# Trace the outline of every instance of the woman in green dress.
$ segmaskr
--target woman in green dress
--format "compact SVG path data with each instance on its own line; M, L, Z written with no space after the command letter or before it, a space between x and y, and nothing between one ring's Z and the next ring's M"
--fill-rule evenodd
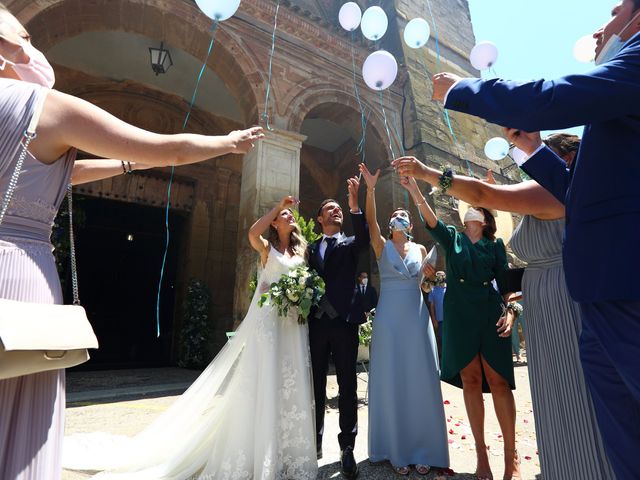
M504 480L520 479L519 460L515 446L515 430L516 410L512 391L515 387L510 338L513 316L503 316L503 298L493 287L492 280L501 280L502 274L508 267L505 248L501 239L495 239L495 220L488 210L470 208L464 218L465 229L461 234L452 226L447 226L437 218L420 191L414 178L402 177L401 184L408 190L426 222L427 230L446 252L447 291L444 298L443 354L441 368L441 380L463 389L465 404L475 442L478 461L476 473L478 480L492 480L484 436L484 413L483 392L492 394L495 409L504 440L505 458Z

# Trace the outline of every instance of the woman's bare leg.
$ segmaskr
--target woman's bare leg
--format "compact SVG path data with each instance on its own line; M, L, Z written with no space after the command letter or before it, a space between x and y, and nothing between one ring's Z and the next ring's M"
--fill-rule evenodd
M515 431L516 413L515 400L510 386L506 380L491 367L485 359L481 357L483 369L491 390L495 410L498 421L500 425L504 441L505 463L504 479L512 479L520 479L519 460L516 455Z
M476 473L480 478L485 477L491 477L491 469L489 463L484 434L484 405L482 393L482 382L483 376L480 355L477 355L460 373L463 385L463 393L465 404L476 446L477 460L477 466Z

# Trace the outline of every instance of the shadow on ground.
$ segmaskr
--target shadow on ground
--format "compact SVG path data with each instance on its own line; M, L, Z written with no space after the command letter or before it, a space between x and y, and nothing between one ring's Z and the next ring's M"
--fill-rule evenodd
M359 473L358 480L380 480L397 479L420 480L434 480L438 479L455 480L476 480L475 474L469 473L458 473L454 476L446 476L441 472L435 469L426 475L420 475L413 468L409 475L404 476L395 473L391 466L388 462L377 464L372 464L367 460L358 463L359 469ZM322 466L319 470L317 480L340 479L344 478L340 473L340 462L334 462L334 463Z

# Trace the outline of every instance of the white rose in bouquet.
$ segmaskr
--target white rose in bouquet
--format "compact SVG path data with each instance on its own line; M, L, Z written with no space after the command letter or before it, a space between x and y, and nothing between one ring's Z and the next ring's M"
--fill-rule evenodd
M287 290L286 295L287 293L287 297L290 301L295 303L298 302L299 298L299 296L294 292L290 290Z

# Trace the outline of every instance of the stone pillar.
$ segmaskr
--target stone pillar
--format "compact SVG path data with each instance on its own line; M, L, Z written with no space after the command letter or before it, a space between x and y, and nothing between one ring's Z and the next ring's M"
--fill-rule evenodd
M250 246L247 235L249 228L258 218L271 209L285 195L299 196L300 160L300 153L305 136L292 132L281 130L265 131L265 138L249 153L244 157L243 164L238 229L238 243L236 263L236 280L234 298L234 327L240 322L246 313L250 302L248 286L252 276L260 263L257 254Z

